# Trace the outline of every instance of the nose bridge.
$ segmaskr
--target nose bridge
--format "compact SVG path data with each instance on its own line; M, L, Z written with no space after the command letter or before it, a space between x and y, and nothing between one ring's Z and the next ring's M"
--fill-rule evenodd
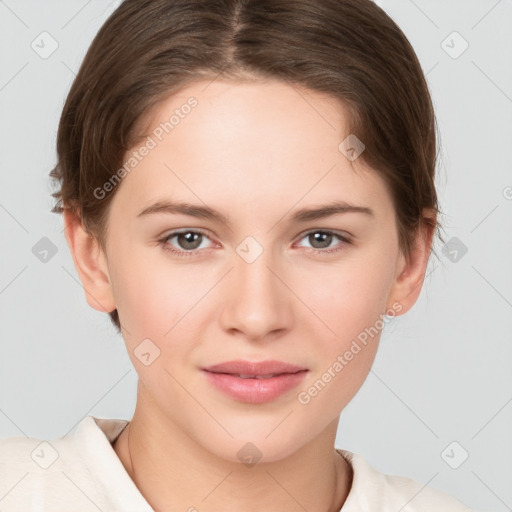
M240 249L236 249L240 259L235 266L235 274L238 281L238 286L250 293L257 295L266 295L269 300L273 294L273 290L277 285L275 276L270 270L276 265L270 249L262 250L260 254L254 256L255 248L250 248L248 253L240 257Z
M231 273L231 287L228 293L228 299L224 304L223 319L225 328L243 331L248 337L255 338L264 337L267 333L280 329L286 328L290 319L289 300L287 288L275 274L280 275L279 265L276 261L271 248L264 248L262 244L252 237L248 237L237 246L234 258L234 267Z

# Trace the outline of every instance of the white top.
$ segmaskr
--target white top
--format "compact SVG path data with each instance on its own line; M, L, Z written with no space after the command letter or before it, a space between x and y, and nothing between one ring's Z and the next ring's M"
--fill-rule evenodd
M127 473L111 444L128 424L128 420L116 419L102 419L87 415L79 424L74 433L61 437L50 442L36 438L14 437L0 439L0 511L5 512L99 512L154 512ZM350 492L340 512L454 512L473 512L460 502L443 492L426 487L409 478L381 473L375 470L359 455L345 450L337 449L352 467L354 474Z

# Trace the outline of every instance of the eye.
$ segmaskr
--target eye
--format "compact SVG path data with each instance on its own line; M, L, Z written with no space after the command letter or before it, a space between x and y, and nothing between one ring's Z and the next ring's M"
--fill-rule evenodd
M204 231L188 229L188 230L173 231L158 241L166 252L167 251L178 257L188 257L199 256L201 252L199 249L208 249L202 244L206 240L210 240L208 235ZM334 253L342 250L344 246L352 243L351 238L331 230L322 230L316 229L308 232L302 235L301 240L307 238L308 242L313 245L307 251L316 254ZM333 247L329 247L335 239L342 241ZM171 243L172 239L176 239L176 246Z
M189 257L198 255L198 253L204 239L209 239L206 233L198 230L192 230L188 230L174 231L159 240L164 250L168 251L179 257ZM176 239L177 249L169 242L174 239Z
M352 242L351 238L340 234L331 230L312 230L302 235L302 239L307 238L308 242L312 244L313 247L308 251L316 254L325 253L334 253L342 250L344 245L351 244ZM329 247L336 238L343 242L331 248Z

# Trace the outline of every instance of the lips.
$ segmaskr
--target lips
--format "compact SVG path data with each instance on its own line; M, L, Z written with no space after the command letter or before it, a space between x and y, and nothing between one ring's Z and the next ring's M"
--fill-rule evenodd
M236 360L217 364L203 369L212 373L221 373L237 375L243 378L266 378L277 375L288 373L295 373L299 371L307 370L306 368L275 360L269 360L258 362L252 362L240 360Z
M216 389L229 397L238 401L254 404L260 404L271 401L297 386L309 370L306 368L274 360L255 362L237 360L210 366L202 369L209 382Z
M276 373L276 374L256 375L251 375L235 374L231 374L240 378L245 379L252 378L261 379L265 379L274 377L278 375L282 375L282 373Z

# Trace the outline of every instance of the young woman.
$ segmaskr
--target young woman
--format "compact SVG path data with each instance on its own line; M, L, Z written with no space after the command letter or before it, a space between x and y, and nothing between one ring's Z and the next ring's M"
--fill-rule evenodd
M67 240L90 307L108 313L122 335L139 378L136 409L131 421L85 417L74 434L50 442L16 437L1 442L0 505L1 510L104 511L341 511L469 511L459 500L407 478L378 473L360 455L334 447L340 413L360 389L375 358L381 331L390 317L405 314L418 298L439 223L434 181L436 161L436 124L429 91L415 53L399 27L370 0L125 0L104 24L91 45L65 103L58 131L58 162L51 175L59 182L55 211L64 213Z

